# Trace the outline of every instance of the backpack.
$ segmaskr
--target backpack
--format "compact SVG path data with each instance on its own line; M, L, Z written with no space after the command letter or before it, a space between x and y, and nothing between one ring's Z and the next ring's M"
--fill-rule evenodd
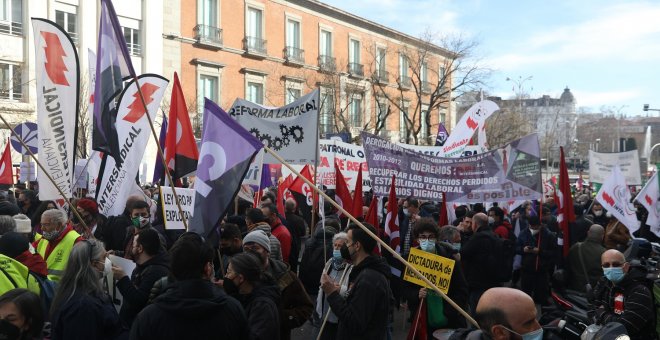
M509 282L512 278L513 266L513 262L515 255L515 250L517 238L514 233L512 228L507 228L508 232L508 238L501 238L496 235L492 236L495 240L495 253L493 257L495 263L492 267L494 271L493 274L496 282Z
M30 271L29 274L38 282L40 289L40 299L46 311L50 310L51 305L54 298L55 293L56 289L56 282L48 279L47 277L44 277L37 273Z

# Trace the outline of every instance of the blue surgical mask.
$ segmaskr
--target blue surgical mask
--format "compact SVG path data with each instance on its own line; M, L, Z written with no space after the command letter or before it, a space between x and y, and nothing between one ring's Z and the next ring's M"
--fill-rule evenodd
M409 211L407 208L403 208L403 212L405 216L410 216L410 212Z
M613 283L616 284L618 283L624 278L625 274L622 267L610 267L608 268L603 268L604 276Z
M341 260L343 261L342 255L340 250L334 249L333 252L333 258L335 261L339 261Z
M504 327L506 329L510 332L520 336L523 340L539 340L543 339L543 328L540 328L534 331L523 334L521 334L512 330L508 328Z
M453 249L457 251L460 251L461 247L461 243L460 242L458 243L451 243Z
M430 252L434 250L435 248L435 241L430 240L426 239L422 239L424 240L420 240L420 248L425 251Z

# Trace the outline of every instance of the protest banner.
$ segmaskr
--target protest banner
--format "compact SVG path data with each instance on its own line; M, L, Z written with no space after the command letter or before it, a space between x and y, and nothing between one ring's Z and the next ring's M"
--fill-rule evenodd
M477 203L487 201L529 200L540 199L542 194L542 188L538 138L535 133L512 142L501 148L474 156L462 158L441 158L415 152L371 134L363 132L362 136L373 192L379 196L387 195L392 175L396 175L396 194L398 198L410 197L427 200L441 201L443 192L447 194L447 202Z
M355 190L358 171L362 170L362 179L363 190L368 191L371 187L371 183L368 174L366 160L363 147L334 140L319 140L319 164L317 172L317 185L322 185L329 189L335 189L335 160L347 183L349 190Z
M480 125L482 125L491 114L500 109L494 102L487 100L482 100L471 107L462 117L446 140L441 148L442 150L443 157L458 157L458 155L462 154L464 149L469 143L471 138Z
M612 170L611 175L603 182L601 187L596 196L596 200L622 224L626 226L631 234L639 229L640 223L636 216L636 210L631 200L631 194L624 176L617 165Z
M26 182L35 181L37 178L37 173L36 164L33 162L22 162L20 163L19 174L19 181L22 182Z
M147 115L151 116L156 113L161 102L162 97L168 85L168 80L158 75L144 74L138 78L139 84L146 101L147 109L143 106L138 93L138 84L132 79L119 97L119 102L116 123L117 139L120 145L114 156L105 155L106 159L100 186L96 196L100 212L108 216L118 215L122 214L139 170L149 138L149 123ZM114 159L115 155L121 159Z
M447 258L415 248L411 248L408 258L408 262L413 266L432 283L438 287L443 293L447 294L451 280L455 263L454 260ZM422 280L407 267L404 274L404 280L427 288L433 288Z
M644 206L648 212L646 224L650 226L651 231L660 236L660 186L658 180L658 173L656 172L647 182L643 189L638 194L635 200Z
M267 107L241 99L237 99L227 113L265 145L278 152L287 162L295 164L314 164L316 160L318 141L318 125L319 91L315 90L290 104L280 107ZM276 163L272 156L266 155L263 161L267 164Z
M190 220L194 212L195 194L195 189L177 188L176 193L176 197L170 186L160 186L160 195L164 219L165 228L169 230L181 229L185 229L181 213L177 206L175 198L178 197L185 219Z
M260 150L255 156L251 163L245 176L243 179L242 185L250 185L257 188L261 187L261 183L263 167L264 151Z
M68 34L59 25L44 19L33 18L32 22L34 34L35 52L35 63L37 110L37 122L38 156L45 167L44 171L50 176L38 176L40 200L56 200L62 198L61 190L67 198L72 196L74 169L74 161L76 149L77 132L80 73L77 49Z
M619 153L600 153L589 150L589 182L602 184L611 174L614 167L618 165L625 179L626 183L629 185L642 185L640 170L639 156L637 150L633 150Z

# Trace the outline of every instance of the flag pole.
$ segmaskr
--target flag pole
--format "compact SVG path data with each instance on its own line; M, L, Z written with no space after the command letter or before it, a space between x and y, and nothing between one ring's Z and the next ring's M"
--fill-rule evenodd
M264 149L291 171L298 176L313 189L327 200L344 215L345 215L384 248L389 252L409 270L415 274L438 294L461 314L471 323L476 327L479 328L478 323L465 311L435 285L424 276L413 266L404 259L385 242L382 240L347 211L321 190L310 181L304 177L288 163L270 148L264 145Z
M36 163L40 169L47 177L53 185L58 191L68 205L70 209L76 216L83 225L84 229L88 227L81 216L78 211L74 208L69 199L62 190L56 183L49 173L46 170L36 156L30 149L19 134L17 134L13 128L7 122L2 114L0 114L0 119L11 132L17 139L33 159Z
M160 158L162 162L164 167L164 171L168 181L171 184L172 192L175 197L175 201L183 222L185 229L189 230L186 216L180 204L178 196L176 192L175 185L167 166L163 152L161 148L159 139L157 134L151 117L148 110L140 85L138 81L138 77L134 74L132 74L133 79L137 86L137 90L139 95L140 100L145 110L148 120L152 134L155 140L158 153L158 157Z

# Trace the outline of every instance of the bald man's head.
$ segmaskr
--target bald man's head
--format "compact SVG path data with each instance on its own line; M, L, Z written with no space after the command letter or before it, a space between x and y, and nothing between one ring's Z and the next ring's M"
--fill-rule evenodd
M473 216L472 221L473 221L472 226L473 232L475 232L480 229L488 226L488 217L486 214L482 213L478 213Z
M534 302L531 297L525 293L517 289L499 287L489 289L483 294L479 300L476 310L475 318L482 330L494 339L509 339L512 333L523 334L535 331L541 328L540 324L536 321L536 308Z
M588 231L587 238L594 241L601 242L603 241L604 234L604 230L603 226L597 224L593 224L589 229Z
M601 264L605 271L609 268L615 268L622 267L624 273L627 273L630 267L628 263L626 262L624 254L619 251L615 249L610 249L606 251L601 255Z

